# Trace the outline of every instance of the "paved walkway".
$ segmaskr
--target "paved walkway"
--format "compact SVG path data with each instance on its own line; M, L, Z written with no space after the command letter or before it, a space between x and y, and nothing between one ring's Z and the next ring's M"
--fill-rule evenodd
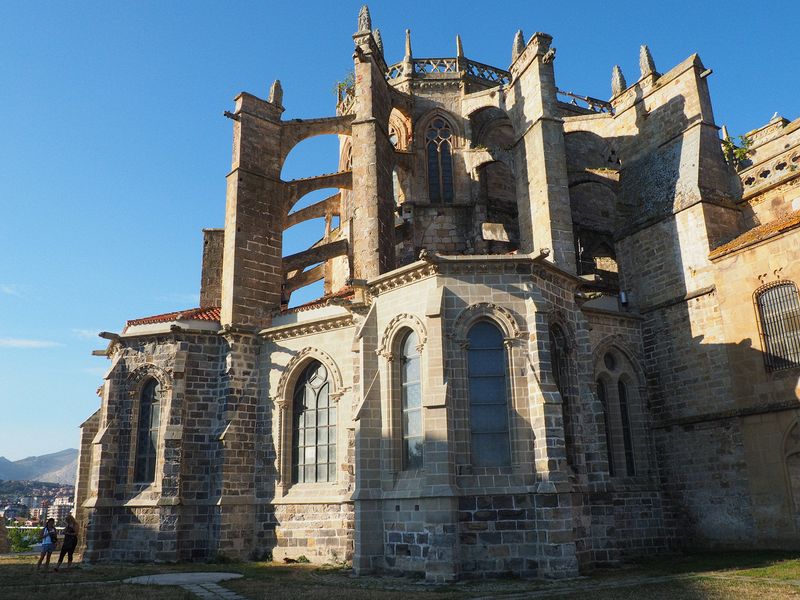
M203 600L247 600L246 598L234 592L217 585L218 582L234 579L241 578L242 574L234 573L212 572L186 572L184 573L168 573L135 577L123 580L123 583L132 584L178 586L194 594Z

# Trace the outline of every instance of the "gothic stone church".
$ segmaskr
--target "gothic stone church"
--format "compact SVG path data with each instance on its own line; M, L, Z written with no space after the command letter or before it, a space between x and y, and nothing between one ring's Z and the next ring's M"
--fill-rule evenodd
M705 68L697 54L661 73L646 46L641 48L639 77L630 85L615 66L610 102L562 91L555 81L556 52L549 34L515 35L508 71L466 58L459 39L452 58L416 58L408 35L402 61L387 65L380 36L365 6L358 17L352 84L341 85L335 117L283 120L283 91L275 81L267 100L241 92L231 113L233 154L227 189L224 229L205 229L200 307L129 321L121 333L107 333L109 368L101 389L101 407L82 426L77 496L87 561L173 561L274 556L351 562L355 571L417 572L432 581L507 574L561 578L634 557L690 547L800 548L800 299L800 122L777 117L748 134L749 146L738 151L714 121ZM339 135L339 169L334 173L286 182L279 176L287 154L302 140L322 133ZM309 219L324 219L324 234L304 252L282 255L283 231ZM324 296L289 309L293 291L323 280ZM337 193L299 209L302 196L327 187Z

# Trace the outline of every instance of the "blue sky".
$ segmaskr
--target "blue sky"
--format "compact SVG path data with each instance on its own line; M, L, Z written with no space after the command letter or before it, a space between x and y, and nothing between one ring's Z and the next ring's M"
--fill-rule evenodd
M226 174L230 167L231 122L221 116L242 89L263 97L276 77L283 82L286 119L334 114L333 86L352 66L352 37L360 2L8 2L0 6L0 288L0 456L14 459L78 446L78 425L100 405L95 393L108 362L89 353L106 345L95 334L102 330L119 331L127 319L197 306L203 228L223 226ZM547 32L554 36L557 84L563 89L608 99L612 66L619 63L631 83L638 77L638 45L647 42L662 73L696 51L715 74L709 80L718 124L727 124L732 134L741 134L766 122L776 110L791 119L800 116L800 67L797 58L796 12L790 2L575 2L568 3L523 1L488 3L439 1L372 2L373 27L380 27L389 63L402 58L405 27L411 28L414 56L454 56L456 32L460 34L468 58L507 68L515 30ZM335 138L327 136L304 142L292 152L282 174L286 180L336 170ZM287 233L285 253L301 250L322 231L319 221Z

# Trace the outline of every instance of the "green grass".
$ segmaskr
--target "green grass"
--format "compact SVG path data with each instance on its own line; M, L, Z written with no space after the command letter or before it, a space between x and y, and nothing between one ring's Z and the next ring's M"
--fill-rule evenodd
M169 572L221 571L241 573L244 578L221 583L225 587L252 599L327 600L342 598L349 600L366 600L379 597L383 600L439 600L516 595L546 590L549 597L577 600L585 598L614 600L669 599L691 600L793 598L800 600L800 555L783 552L707 552L648 559L621 568L599 571L590 577L564 582L529 581L516 579L468 581L442 586L426 585L417 579L388 576L353 577L351 571L340 567L305 564L288 565L268 562L238 562L163 564L83 565L75 572L35 573L36 556L0 557L0 597L5 600L102 598L112 600L187 600L193 596L179 588L125 585L116 582L129 577ZM668 581L642 582L641 577L677 577Z

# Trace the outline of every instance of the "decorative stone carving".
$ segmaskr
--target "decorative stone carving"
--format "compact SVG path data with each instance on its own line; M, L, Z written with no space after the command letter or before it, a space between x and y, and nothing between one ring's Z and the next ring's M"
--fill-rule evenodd
M491 319L500 325L506 338L517 338L521 336L522 330L515 315L509 310L497 304L486 302L481 302L469 306L460 312L454 323L452 330L449 335L457 340L466 340L468 331L474 322L484 317Z
M367 5L363 5L359 11L358 20L358 33L368 33L372 30L371 19L370 13Z
M525 46L524 36L522 30L518 30L515 35L513 42L512 49L512 62L516 60L523 51Z
M384 54L384 47L381 34L379 29L375 29L373 32L373 37L377 48L381 56L385 55Z
M387 358L392 354L392 346L398 331L403 328L409 328L413 330L417 333L419 340L419 351L421 351L427 340L427 331L421 319L415 315L407 313L400 313L391 319L387 325L381 338L381 342L376 350L378 354Z
M615 64L612 71L612 96L615 97L617 96L627 89L627 84L620 66Z
M641 79L649 75L658 76L653 58L647 45L641 45L640 49L639 66L640 64Z
M169 391L172 386L172 379L170 373L163 369L153 364L145 364L132 371L128 376L126 382L126 386L129 397L134 398L139 396L142 384L149 378L153 378L157 380L160 386L162 393Z
M273 401L278 404L285 401L287 407L290 400L291 392L288 388L289 383L298 373L298 369L306 362L312 360L316 360L323 364L327 369L333 384L331 393L337 393L344 390L342 375L335 361L325 352L316 348L306 347L298 352L289 362L284 369L278 383L276 393L273 397Z
M542 58L542 62L546 64L550 63L555 59L556 53L556 49L555 47L551 47L543 56Z

